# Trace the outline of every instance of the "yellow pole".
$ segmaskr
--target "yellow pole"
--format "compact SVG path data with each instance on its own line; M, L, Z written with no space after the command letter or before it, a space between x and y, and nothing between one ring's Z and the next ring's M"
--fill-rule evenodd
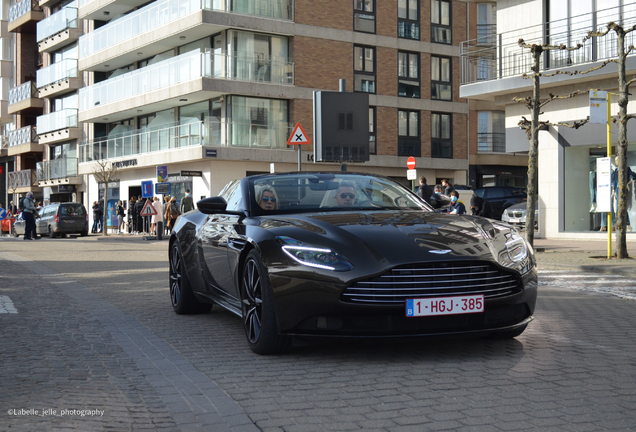
M607 217L608 244L607 258L612 258L612 215L611 208L613 204L611 197L611 163L610 165L610 211ZM609 91L607 94L607 157L611 157L612 150L611 147L611 95Z

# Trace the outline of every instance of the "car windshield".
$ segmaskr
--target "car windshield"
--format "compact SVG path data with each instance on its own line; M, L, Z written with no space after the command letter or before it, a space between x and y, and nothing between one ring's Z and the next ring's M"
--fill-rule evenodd
M61 204L59 214L63 216L82 216L86 214L85 207L81 204Z
M254 211L258 214L297 212L384 209L390 210L409 209L425 211L433 210L415 194L400 184L388 178L364 174L342 173L294 173L279 175L265 175L252 178L249 183L250 195L255 198L251 202Z

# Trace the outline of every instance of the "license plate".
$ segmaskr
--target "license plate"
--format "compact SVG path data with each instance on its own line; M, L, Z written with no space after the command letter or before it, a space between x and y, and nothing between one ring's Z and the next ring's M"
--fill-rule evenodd
M510 218L509 221L509 223L520 223L520 219L518 218Z
M406 299L406 316L411 317L445 315L476 313L480 313L484 311L484 295L473 295L469 296L443 297L434 298L416 299Z
M75 220L66 220L63 222L68 223L75 223Z

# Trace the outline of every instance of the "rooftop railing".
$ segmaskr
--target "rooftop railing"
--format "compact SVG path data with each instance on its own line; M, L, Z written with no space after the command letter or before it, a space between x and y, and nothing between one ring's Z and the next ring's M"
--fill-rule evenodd
M140 69L135 70L93 85L85 87L79 90L79 107L80 111L88 110L97 106L115 102L203 77L294 85L293 63L289 63L263 60L255 57L228 56L209 52L202 53L197 51L193 51Z
M551 50L543 56L542 70L547 70L580 65L592 62L615 58L617 54L617 41L614 31L603 37L595 37L584 41L589 32L595 30L606 30L606 24L613 21L621 23L626 29L636 23L636 2L617 8L612 8L533 26L489 36L485 35L473 40L462 42L460 47L461 71L461 85L516 76L531 72L532 57L529 49L521 48L518 44L519 38L530 44L542 44L574 46L581 42L584 46L576 51L558 50ZM636 35L632 32L626 36L626 47L635 43Z
M79 147L79 163L137 155L196 146L206 146L275 149L288 149L287 139L291 132L293 126L287 122L275 122L265 125L246 122L237 122L221 120L212 120L203 122L195 122L177 125L170 125L165 127L147 128L128 132L109 137L81 143Z
M237 13L286 20L292 20L292 0L236 0L232 1L204 0L159 0L126 15L80 37L79 50L79 58L82 59L95 53L152 30L203 9L216 11ZM80 1L80 5L87 4Z
M77 8L71 7L65 7L65 8L43 20L37 23L37 42L41 42L49 37L61 32L69 28L77 28Z

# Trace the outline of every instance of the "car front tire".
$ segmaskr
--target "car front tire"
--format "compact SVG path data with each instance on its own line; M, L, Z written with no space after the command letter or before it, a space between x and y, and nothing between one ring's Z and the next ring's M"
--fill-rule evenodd
M195 297L192 290L190 282L185 269L185 264L183 256L177 243L175 241L170 250L170 268L169 273L170 293L171 303L174 311L178 314L184 314L207 313L211 310L213 304L203 303L199 302Z
M288 347L288 339L284 336L280 336L277 329L272 288L266 269L258 253L253 249L248 255L243 268L241 282L242 313L245 332L248 343L253 352L263 355L281 353Z

